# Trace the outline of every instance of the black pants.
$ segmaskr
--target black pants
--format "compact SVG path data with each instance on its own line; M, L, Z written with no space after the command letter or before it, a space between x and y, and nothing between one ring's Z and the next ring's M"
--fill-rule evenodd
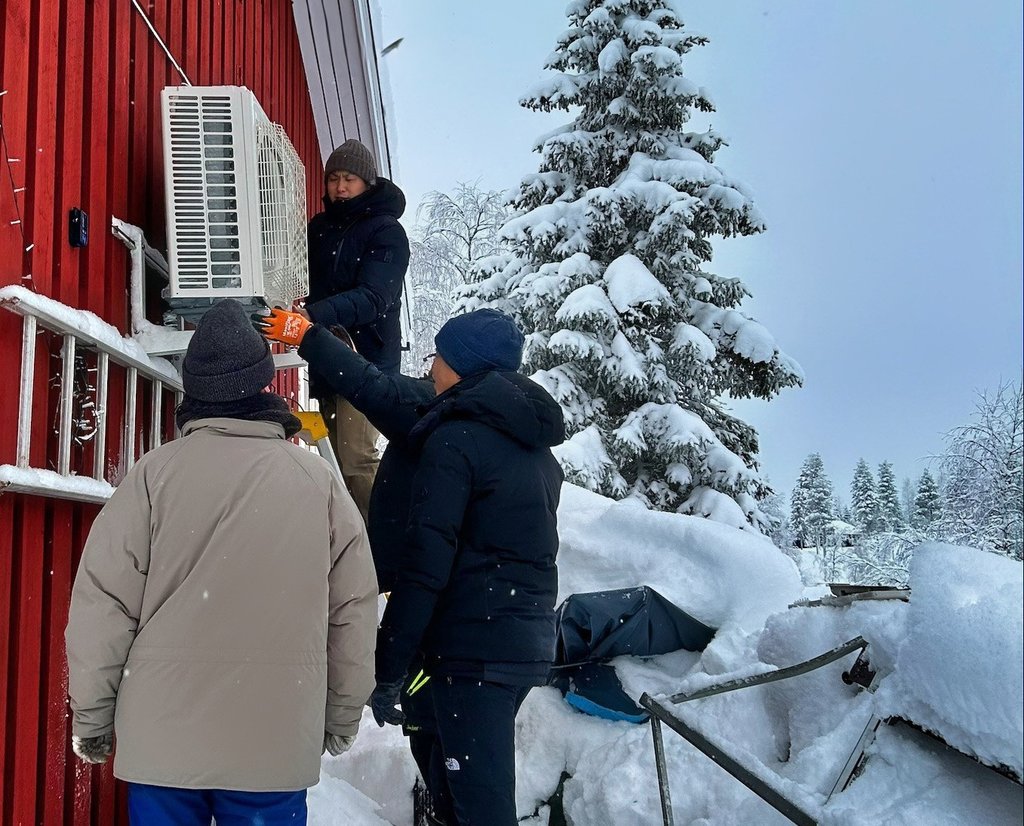
M515 799L515 717L530 688L481 681L475 678L452 676L432 678L430 682L437 732L430 755L428 784L438 814L451 826L515 826L517 819Z

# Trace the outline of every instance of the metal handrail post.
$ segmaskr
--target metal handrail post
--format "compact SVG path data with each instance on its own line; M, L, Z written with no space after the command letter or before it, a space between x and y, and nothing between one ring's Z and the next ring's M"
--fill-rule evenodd
M664 826L674 826L666 758L665 755L661 722L658 717L652 714L650 720L654 746L656 767L658 776L662 816Z

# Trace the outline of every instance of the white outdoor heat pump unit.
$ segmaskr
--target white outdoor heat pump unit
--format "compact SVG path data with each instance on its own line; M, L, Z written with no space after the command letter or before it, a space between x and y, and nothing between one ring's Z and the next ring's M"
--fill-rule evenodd
M269 120L250 89L235 86L193 87L166 87L162 93L165 189L169 255L169 284L164 294L174 314L196 321L214 301L230 296L255 309L264 306L288 306L308 293L305 173L301 161L282 127Z

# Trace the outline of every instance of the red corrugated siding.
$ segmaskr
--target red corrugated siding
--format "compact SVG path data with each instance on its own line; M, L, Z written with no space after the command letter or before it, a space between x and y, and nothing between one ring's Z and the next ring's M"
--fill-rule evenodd
M111 214L143 227L154 246L165 247L160 136L159 89L180 80L166 56L128 0L2 0L0 11L0 112L5 146L0 144L0 285L21 284L70 305L93 312L125 331L129 262L127 250L109 234ZM4 746L0 776L0 824L108 824L125 822L123 788L113 782L109 766L91 769L74 759L69 750L63 634L71 584L83 542L98 508L10 493L0 497L0 738ZM316 210L321 192L320 158L290 0L158 0L142 4L193 84L242 84L254 90L271 119L283 124L310 172L308 208ZM6 397L0 407L0 462L14 463L21 326L19 318L0 310L0 383ZM54 392L48 389L60 340L44 345L41 337L37 361L32 465L52 468L55 454L52 426L56 409ZM67 244L67 213L75 205L90 213L90 246L75 250ZM108 429L109 462L117 463L123 423L112 414ZM112 371L109 408L117 411L124 394L124 377ZM75 452L74 465L82 470L92 466L88 448ZM292 376L278 388L287 396L298 388Z

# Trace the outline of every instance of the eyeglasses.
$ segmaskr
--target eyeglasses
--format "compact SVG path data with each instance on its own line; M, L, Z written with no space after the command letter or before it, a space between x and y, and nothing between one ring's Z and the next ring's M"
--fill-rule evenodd
M422 360L422 364L426 364L437 356L436 352L425 355Z

